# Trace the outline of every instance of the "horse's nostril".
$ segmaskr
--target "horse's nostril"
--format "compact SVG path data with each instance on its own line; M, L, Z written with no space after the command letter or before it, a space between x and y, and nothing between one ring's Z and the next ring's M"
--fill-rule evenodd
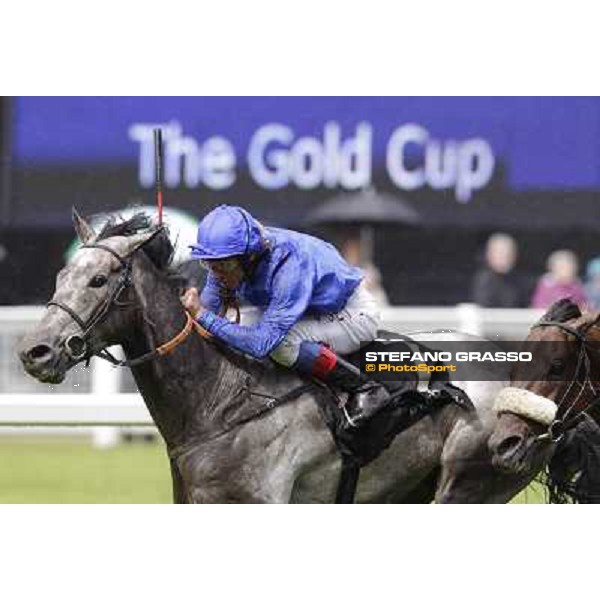
M65 345L67 350L74 359L80 358L85 354L86 350L86 345L85 340L81 337L77 335L72 335L66 340Z
M53 353L51 347L45 344L39 344L31 348L28 352L27 350L26 356L30 359L34 361L38 361L47 357Z
M522 438L519 436L513 435L504 439L497 447L496 451L498 455L507 458L511 456L518 449L522 442Z

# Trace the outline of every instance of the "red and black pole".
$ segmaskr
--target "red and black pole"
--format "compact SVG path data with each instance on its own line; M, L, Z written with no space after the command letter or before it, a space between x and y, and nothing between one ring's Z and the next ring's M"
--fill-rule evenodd
M162 131L160 128L154 129L155 172L155 185L158 208L158 221L160 227L163 221L163 154Z

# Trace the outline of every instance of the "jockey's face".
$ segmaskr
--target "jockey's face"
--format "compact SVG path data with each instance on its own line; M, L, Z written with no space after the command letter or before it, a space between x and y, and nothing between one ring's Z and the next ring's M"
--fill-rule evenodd
M231 290L236 289L240 284L244 277L244 272L241 261L239 258L234 257L225 259L202 261L206 266L216 277L221 285Z

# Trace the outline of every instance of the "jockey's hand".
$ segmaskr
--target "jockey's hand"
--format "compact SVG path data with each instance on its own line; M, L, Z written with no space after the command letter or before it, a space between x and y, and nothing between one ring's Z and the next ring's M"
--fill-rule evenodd
M200 304L198 288L192 287L187 290L180 298L183 305L190 314L195 318L197 318L202 310L203 310Z

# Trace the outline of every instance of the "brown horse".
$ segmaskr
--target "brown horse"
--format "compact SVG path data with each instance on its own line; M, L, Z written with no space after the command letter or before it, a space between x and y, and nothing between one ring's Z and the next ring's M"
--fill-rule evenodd
M578 306L566 298L553 305L537 324L532 327L525 342L535 349L532 363L518 362L511 373L511 385L501 391L496 400L495 407L499 417L489 443L493 464L503 472L529 476L531 480L547 465L548 471L544 481L550 489L550 501L600 502L600 417L600 312L581 312Z

